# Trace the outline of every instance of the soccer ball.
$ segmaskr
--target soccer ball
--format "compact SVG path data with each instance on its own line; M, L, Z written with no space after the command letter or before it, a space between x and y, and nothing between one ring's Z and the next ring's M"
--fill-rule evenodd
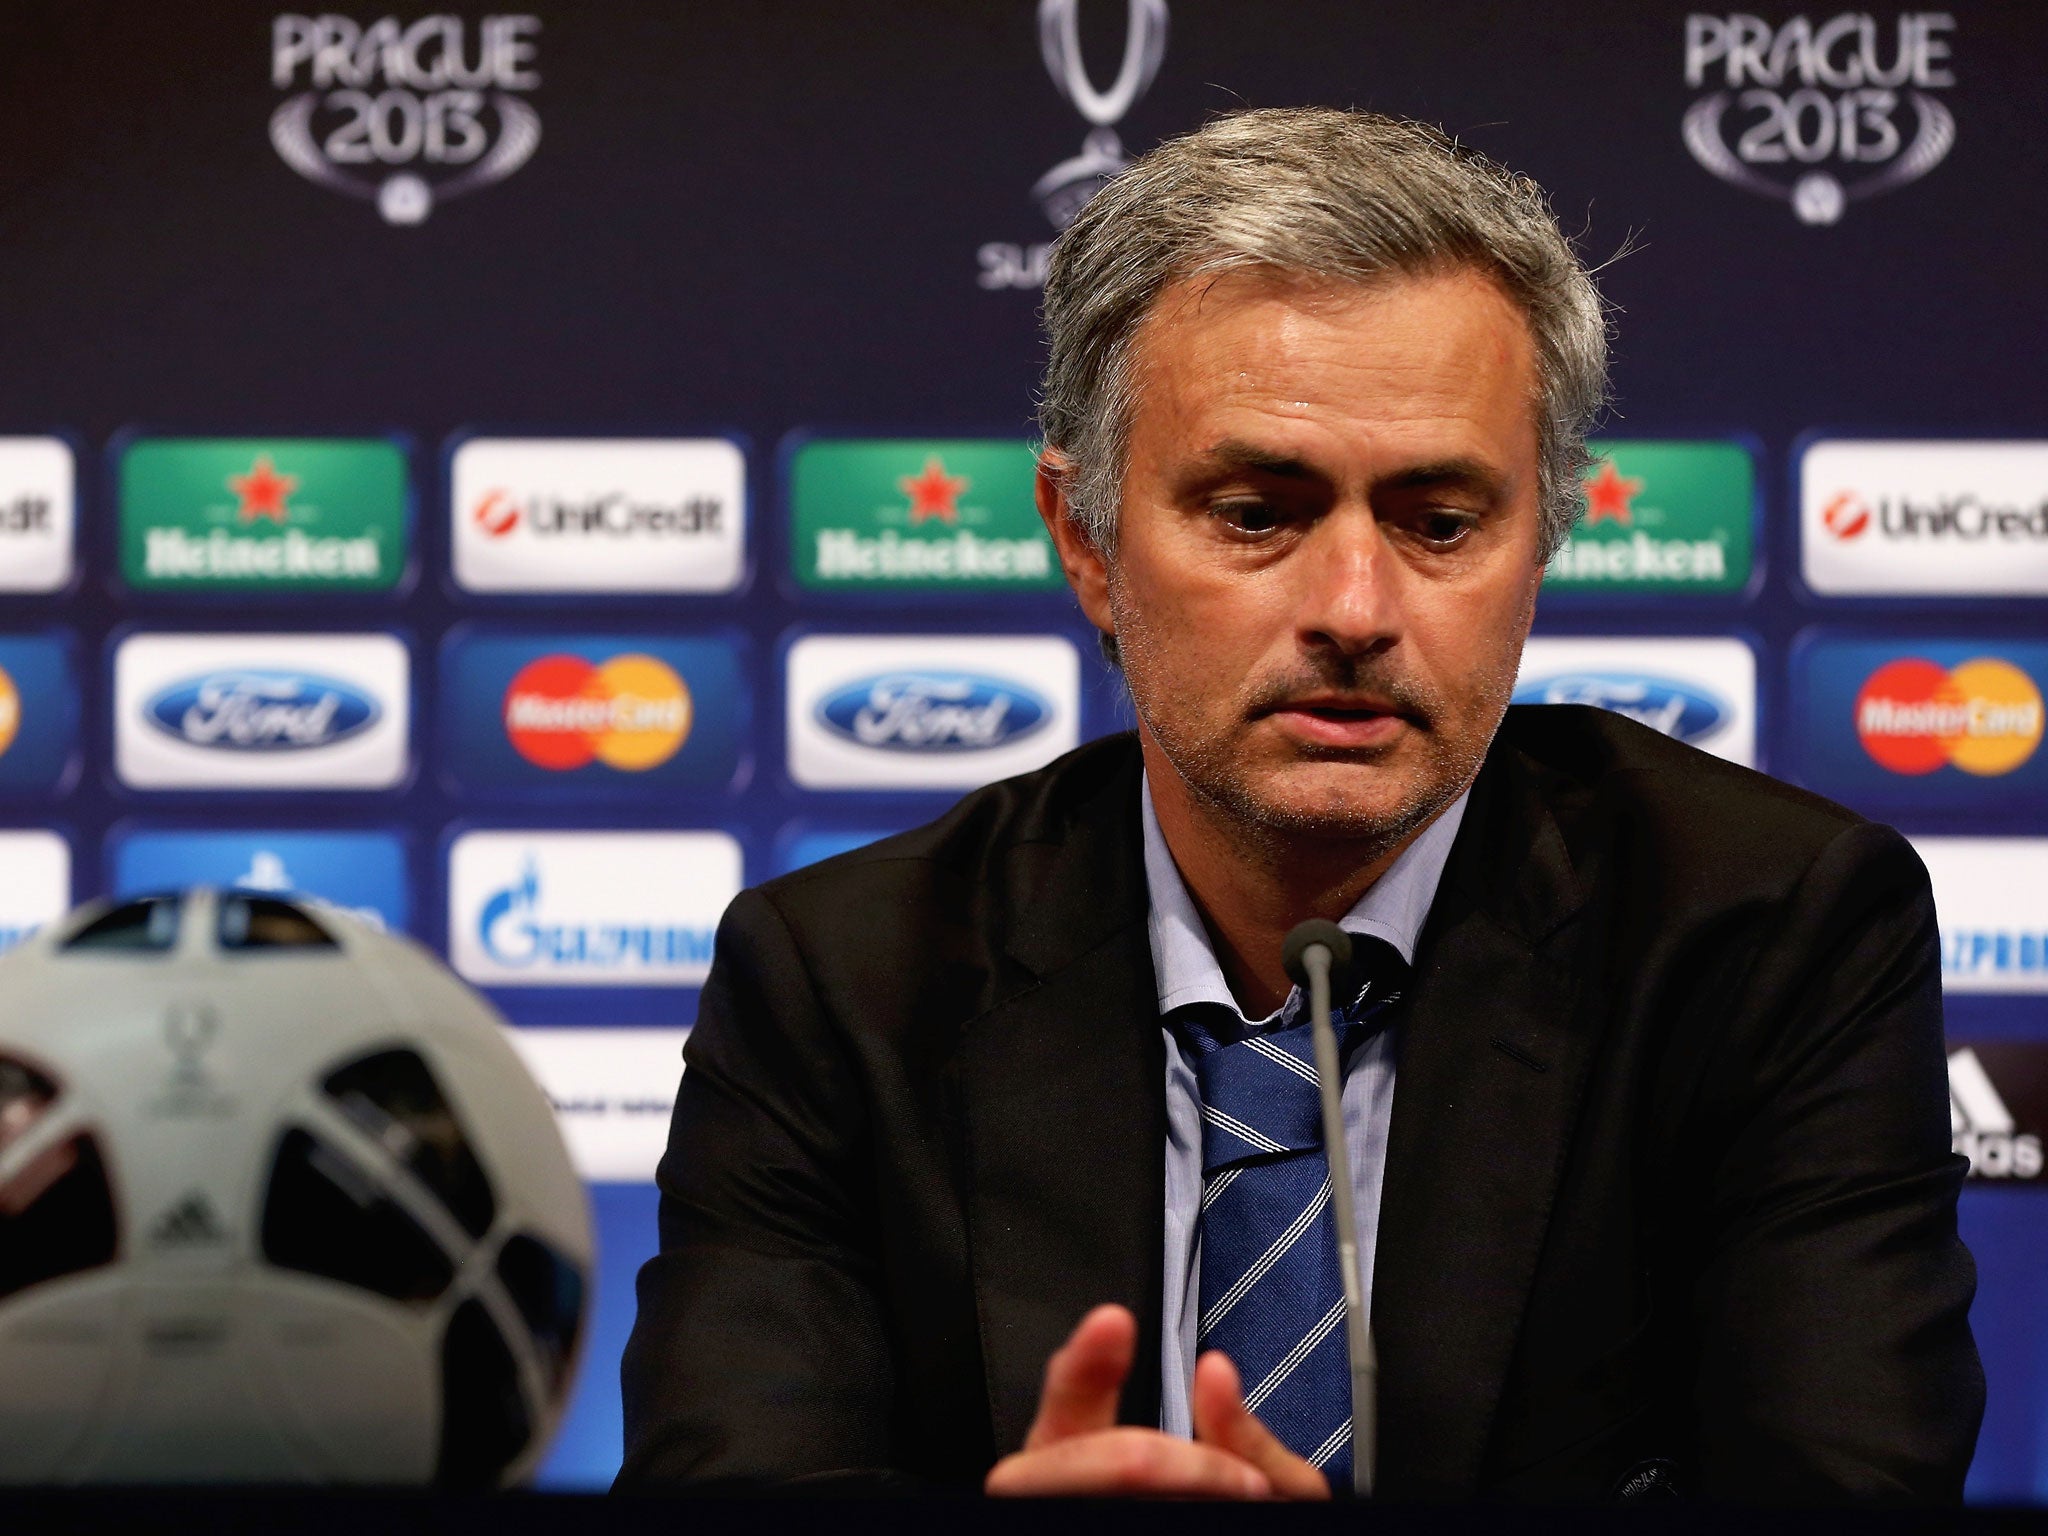
M545 1097L523 1067L494 1012L422 948L323 905L260 892L198 890L84 907L0 960L0 1482L320 1481L484 1486L521 1481L541 1458L573 1376L592 1254L588 1206Z

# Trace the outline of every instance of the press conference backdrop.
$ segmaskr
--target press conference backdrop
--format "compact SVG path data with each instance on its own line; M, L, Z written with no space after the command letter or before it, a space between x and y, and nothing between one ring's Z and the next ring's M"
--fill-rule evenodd
M1900 825L1926 857L1941 906L1956 1144L1974 1164L1961 1215L1983 1275L1975 1316L1992 1402L1970 1489L1981 1501L2048 1498L2048 1185L2040 1139L2048 1130L2048 423L2038 355L2048 328L2048 9L2024 4L1712 11L1626 0L1229 4L1208 0L990 0L969 4L631 3L403 10L13 2L0 16L0 944L93 894L201 880L308 889L431 944L500 1006L555 1100L601 1217L601 1296L572 1416L544 1474L557 1487L603 1484L619 1458L616 1363L653 1233L651 1175L720 909L740 886L934 816L960 792L1125 723L1124 705L1065 594L1030 503L1036 309L1049 239L1126 156L1237 105L1348 104L1431 119L1545 184L1600 274L1617 320L1616 395L1580 528L1550 572L1518 696L1601 704Z

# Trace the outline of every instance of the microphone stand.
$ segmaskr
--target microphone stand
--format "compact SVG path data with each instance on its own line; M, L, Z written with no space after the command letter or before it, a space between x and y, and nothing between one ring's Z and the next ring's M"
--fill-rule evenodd
M1305 977L1309 998L1325 1150L1331 1182L1344 1301L1351 1386L1354 1491L1360 1499L1372 1497L1377 1444L1376 1401L1377 1364L1359 1272L1357 1215L1342 1108L1341 1066L1331 1014L1332 971L1347 967L1351 956L1350 936L1325 920L1310 920L1289 931L1286 943L1287 968L1299 984Z

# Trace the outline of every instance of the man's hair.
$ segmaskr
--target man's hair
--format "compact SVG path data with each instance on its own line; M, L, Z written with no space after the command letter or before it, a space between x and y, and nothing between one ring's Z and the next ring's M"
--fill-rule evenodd
M1181 279L1249 270L1314 279L1361 282L1470 269L1493 278L1527 318L1536 356L1541 555L1547 561L1571 531L1587 461L1585 437L1606 400L1607 323L1590 275L1557 226L1541 188L1421 123L1324 108L1250 110L1228 115L1154 148L1105 185L1053 245L1043 311L1051 346L1038 418L1045 442L1067 459L1066 494L1084 533L1104 553L1113 552L1133 399L1133 340L1161 292Z

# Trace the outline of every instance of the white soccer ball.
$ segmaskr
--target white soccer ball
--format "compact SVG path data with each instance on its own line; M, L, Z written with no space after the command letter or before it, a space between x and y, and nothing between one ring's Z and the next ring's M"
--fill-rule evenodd
M488 1485L521 1481L544 1453L573 1376L593 1257L588 1205L545 1097L522 1065L496 1014L421 947L322 905L259 892L203 890L85 907L0 960L0 1482L316 1481Z

